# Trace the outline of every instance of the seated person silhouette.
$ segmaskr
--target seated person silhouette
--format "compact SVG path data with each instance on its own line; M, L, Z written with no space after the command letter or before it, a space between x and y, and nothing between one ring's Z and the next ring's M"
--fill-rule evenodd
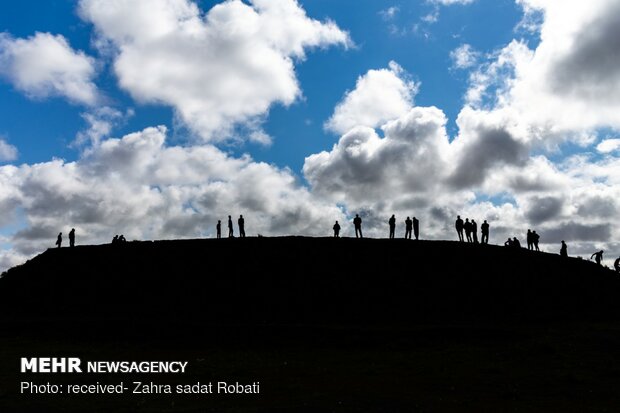
M512 246L516 248L521 248L521 245L519 240L515 237L513 237Z
M513 242L511 238L508 238L506 242L505 241L504 246L511 247L513 246Z
M341 228L338 222L339 221L336 221L333 227L334 235L335 238L339 238L339 233Z

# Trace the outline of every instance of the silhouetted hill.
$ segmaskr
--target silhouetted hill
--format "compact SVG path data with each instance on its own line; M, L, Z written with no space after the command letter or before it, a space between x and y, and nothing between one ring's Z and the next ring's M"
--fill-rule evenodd
M106 319L167 319L174 323L235 324L393 324L439 320L568 319L587 317L614 317L619 314L620 278L611 271L584 260L490 245L475 245L455 242L370 239L283 237L261 238L131 242L119 245L79 246L75 248L50 249L21 266L9 270L0 281L0 306L3 319L52 319L56 317L87 320Z

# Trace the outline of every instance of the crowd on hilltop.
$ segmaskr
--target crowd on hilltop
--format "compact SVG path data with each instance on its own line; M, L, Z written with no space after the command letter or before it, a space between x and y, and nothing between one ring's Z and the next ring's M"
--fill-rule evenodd
M458 241L484 245L489 243L490 224L485 219L480 226L480 242L478 238L478 225L474 219L465 218L464 222L458 214L455 224ZM411 219L408 215L404 221L405 232L404 239L412 239L412 233L416 241L420 239L420 221L414 215ZM540 251L539 247L540 235L535 231L528 229L526 236L527 250ZM362 219L357 213L352 221L356 238L363 238ZM389 230L389 238L394 240L396 231L396 218L393 214L387 222ZM237 221L240 238L245 238L245 220L241 214ZM521 243L517 237L507 239L504 245L511 248L521 248ZM229 214L227 223L228 229L228 238L234 238L234 227L232 218ZM590 259L594 259L597 264L601 265L604 251L600 250L592 254ZM560 255L568 258L568 248L566 242L561 240ZM111 244L122 244L127 241L123 235L115 235ZM337 220L333 226L333 236L339 239L341 227ZM69 241L70 247L75 247L75 231L73 227L69 233ZM222 238L221 220L218 220L216 226L216 239ZM614 269L620 273L620 257L614 261ZM58 233L56 245L59 249L62 244L62 233Z

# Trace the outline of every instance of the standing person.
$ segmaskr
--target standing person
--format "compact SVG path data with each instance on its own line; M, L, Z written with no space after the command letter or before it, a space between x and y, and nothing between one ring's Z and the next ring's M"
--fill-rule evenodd
M395 235L395 228L396 222L395 215L392 215L388 222L389 224L389 228L390 232L389 233L389 237L390 239L394 239Z
M71 248L75 246L75 230L73 227L69 233L69 238L70 246Z
M406 217L405 224L406 229L405 232L405 239L411 239L412 227L412 220L408 217Z
M478 244L477 228L477 224L473 218L471 222L472 228L473 242L476 244Z
M458 235L459 241L463 242L464 240L463 233L464 225L463 221L460 216L459 214L455 223L455 227Z
M530 229L528 229L527 232L526 238L527 244L527 248L528 250L532 250L533 248L533 242L532 233Z
M218 220L216 227L216 237L217 239L221 239L221 220Z
M468 218L467 217L463 226L464 228L467 241L468 242L473 242L471 234L472 230L472 225Z
M244 223L244 219L242 215L241 214L238 220L239 232L240 239L245 237Z
M562 240L561 243L560 256L565 258L568 257L567 250L567 246L564 240Z
M618 258L614 261L614 268L616 272L620 273L620 257Z
M62 235L61 231L58 235L57 240L55 244L59 248L61 247L62 241Z
M341 228L338 222L339 221L336 221L333 227L334 232L334 236L335 238L339 238L339 232Z
M481 226L481 235L482 235L481 239L481 243L484 244L488 244L489 234L489 225L487 222L487 220L484 220L483 224Z
M537 231L533 231L532 234L532 239L533 249L535 248L536 251L539 251L539 244L540 236L535 232Z
M413 217L413 229L415 240L418 240L419 238L419 220L415 217Z
M600 265L601 265L602 260L604 251L602 250L598 251L600 252L596 252L591 255L590 259L592 259L594 257L597 264Z
M229 238L233 238L234 236L234 232L232 219L230 215L228 217L228 228L229 232L228 236Z
M362 222L361 216L360 218L358 214L356 214L356 216L353 221L354 225L356 238L363 238L361 226Z

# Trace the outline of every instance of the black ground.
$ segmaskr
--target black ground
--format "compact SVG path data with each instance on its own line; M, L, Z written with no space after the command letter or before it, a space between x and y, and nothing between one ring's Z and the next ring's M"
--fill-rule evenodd
M614 273L583 260L502 247L443 242L393 240L320 239L289 237L128 243L49 250L24 265L8 271L0 281L0 411L16 412L79 411L209 412L440 411L617 411L620 407L620 279ZM168 384L223 381L261 384L261 394L240 396L200 395L47 396L19 394L20 381L63 384L131 382L135 380ZM186 375L19 374L19 357L79 357L83 360L187 360L190 364Z

